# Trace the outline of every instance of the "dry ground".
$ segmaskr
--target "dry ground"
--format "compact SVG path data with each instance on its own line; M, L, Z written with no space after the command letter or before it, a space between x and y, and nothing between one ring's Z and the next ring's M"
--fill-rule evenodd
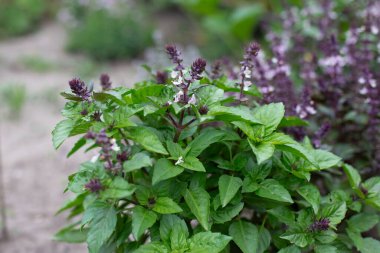
M53 150L51 142L51 132L54 126L60 119L59 111L64 101L56 95L67 87L67 80L83 72L88 61L83 57L70 55L64 52L65 36L64 29L57 24L47 24L39 32L23 37L0 42L0 85L11 85L16 83L25 85L27 93L27 99L19 120L7 120L5 116L0 116L1 138L1 150L3 158L6 204L6 208L8 216L8 227L10 234L10 239L6 242L0 242L0 253L75 253L88 252L83 245L71 245L54 242L51 237L57 229L64 225L64 215L58 216L53 216L68 196L63 194L68 175L75 170L81 160L78 154L69 159L64 158L70 147L67 143L58 151ZM119 62L101 67L103 71L109 72L114 83L125 85L132 85L140 71L133 67L137 64ZM51 69L42 72L33 70L21 63L26 56L41 59L54 65ZM94 76L98 76L97 69L94 70Z

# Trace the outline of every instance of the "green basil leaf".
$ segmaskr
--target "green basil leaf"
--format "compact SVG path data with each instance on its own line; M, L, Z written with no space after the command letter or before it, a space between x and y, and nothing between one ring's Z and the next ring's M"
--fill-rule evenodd
M254 224L240 220L239 221L232 223L229 228L229 235L232 236L233 240L238 246L242 251L244 253L256 253L258 248L259 241L259 235L257 227Z
M159 213L163 214L167 214L178 213L183 211L181 207L169 197L159 197L156 201L154 205L153 210Z
M138 239L145 231L147 229L153 226L157 219L157 215L155 213L140 206L136 206L133 210L132 219L132 232L135 238Z
M152 184L154 185L161 181L174 177L182 173L184 170L183 168L179 166L175 166L171 161L165 158L160 158L156 163L154 167L153 175L152 180Z
M225 207L232 199L236 194L242 185L242 180L239 178L226 175L222 175L219 179L218 185L219 187L220 200L221 200L222 207Z
M282 202L290 203L294 203L288 191L277 181L273 179L266 179L260 184L259 189L255 192L258 196Z
M205 230L209 230L210 206L210 197L208 193L208 192L201 188L196 188L192 189L187 189L185 192L184 196L186 204L187 204L191 211Z

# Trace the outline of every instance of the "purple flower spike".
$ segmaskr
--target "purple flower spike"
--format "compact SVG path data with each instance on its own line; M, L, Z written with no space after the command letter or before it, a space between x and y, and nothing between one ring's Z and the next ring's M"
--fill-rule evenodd
M296 109L295 109L298 116L302 119L304 119L311 115L315 114L316 112L314 105L314 101L311 98L311 88L309 85L305 85L302 92L301 100L299 104L297 104Z
M75 78L70 81L69 82L70 88L73 93L84 100L89 100L90 96L90 92L84 82L78 78Z
M112 81L111 83L110 78L108 74L102 74L100 77L100 83L102 87L103 90L107 90L111 89Z
M211 71L211 77L212 79L216 79L220 77L221 77L222 73L222 60L218 60L216 61L212 64Z
M179 50L177 49L175 45L168 45L164 48L166 48L166 53L168 54L170 61L171 59L173 63L177 65L175 69L176 71L183 70L184 68L182 64L183 60L180 56L181 54Z
M324 218L317 220L312 224L310 226L310 230L314 232L325 231L329 229L330 220L327 218Z
M260 45L255 42L251 42L253 43L250 43L246 50L246 56L249 57L256 57L258 54L260 50Z
M201 75L204 71L207 63L206 62L204 59L200 58L197 58L193 63L191 67L191 75L192 79L196 80L200 80L201 79Z
M165 84L167 82L168 76L167 72L163 71L157 71L156 74L156 83L159 84Z

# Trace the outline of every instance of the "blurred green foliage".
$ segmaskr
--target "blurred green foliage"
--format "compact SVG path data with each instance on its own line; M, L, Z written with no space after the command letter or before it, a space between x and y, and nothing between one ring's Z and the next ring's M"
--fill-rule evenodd
M1 86L0 87L0 104L2 108L6 107L6 113L8 113L9 118L13 119L17 119L20 115L26 101L26 90L24 85L11 83Z
M198 24L199 30L199 39L198 43L204 56L213 59L223 56L239 56L241 52L240 50L241 46L253 39L257 41L263 39L263 34L260 29L259 25L264 22L271 13L279 13L283 8L281 1L269 0L170 0L178 5L186 13L191 20ZM303 4L302 0L288 0L286 4L300 6Z
M74 20L74 24L69 27L69 38L68 49L71 51L84 53L97 60L110 60L135 57L141 54L141 52L153 42L152 33L152 28L149 22L145 20L146 16L138 16L142 13L127 4L116 5L115 9L104 6L93 7L90 0L88 5L83 6L76 3L78 1L72 1L69 10Z
M51 62L46 59L42 58L38 56L32 55L26 55L28 56L23 56L20 60L23 66L27 69L34 72L44 73L52 70L56 68L56 65L52 62Z
M36 28L36 27L46 16L45 14L49 12L52 8L52 6L55 1L45 0L0 0L0 37L19 35L23 34L32 30Z

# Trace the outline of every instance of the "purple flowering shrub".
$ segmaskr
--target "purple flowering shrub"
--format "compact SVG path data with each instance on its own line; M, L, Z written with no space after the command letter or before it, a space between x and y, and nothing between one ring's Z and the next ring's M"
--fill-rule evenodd
M311 141L314 147L318 148L322 145L340 156L346 161L360 169L360 173L366 178L379 174L380 170L380 77L378 69L380 60L380 38L379 34L380 24L380 3L376 1L338 1L324 0L322 1L307 1L302 8L289 7L282 13L280 21L282 28L277 30L274 24L272 28L269 24L263 30L270 31L266 36L269 47L253 59L253 72L251 82L256 84L262 96L258 103L283 102L286 108L286 115L308 120L310 127L292 127L285 130L299 141L307 135L311 137ZM219 75L224 72L232 81L237 79L237 72L223 61L217 64Z
M173 45L166 46L166 50L174 66L158 73L149 80L139 83L133 88L115 87L108 75L102 75L100 79L101 92L77 79L69 81L71 92L61 93L68 100L62 113L65 119L58 123L53 132L53 142L56 149L70 136L80 136L68 156L80 150L94 150L97 155L80 165L78 171L70 176L67 190L76 196L66 203L59 212L68 211L71 224L56 234L56 239L68 242L87 242L89 252L132 252L136 253L203 252L211 253L226 252L260 253L269 252L354 252L376 252L380 242L364 233L372 229L379 221L374 208L380 209L380 178L363 180L354 168L342 162L339 157L326 150L316 148L307 136L300 143L292 138L289 127L299 127L306 124L281 102L260 104L264 86L270 91L272 86L264 78L258 86L252 84L259 68L260 46L252 42L247 48L238 72L234 71L226 61L215 62L209 69L205 60L197 59L189 66L185 66L179 50ZM291 81L283 71L284 65L280 64L273 78L286 85ZM319 184L325 178L336 181L336 188L329 190ZM221 73L224 68L231 70L229 79ZM349 180L341 179L342 170ZM310 100L305 94L305 103Z

